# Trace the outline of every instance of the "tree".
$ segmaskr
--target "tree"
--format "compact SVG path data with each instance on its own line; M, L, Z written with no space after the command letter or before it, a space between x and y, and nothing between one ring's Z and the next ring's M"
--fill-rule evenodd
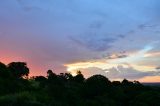
M74 77L74 81L77 82L81 83L81 81L82 83L85 79L82 73L80 72L82 71L77 71L77 75Z
M84 92L86 96L90 98L101 95L107 92L109 87L111 86L111 81L110 83L109 79L104 76L100 75L94 75L92 76L86 80L85 85Z
M0 62L0 78L6 78L10 77L10 74L8 70L6 65Z
M43 82L47 80L44 76L37 76L34 78L36 80L34 81Z
M121 82L119 81L113 81L112 84L114 86L120 86L121 84Z
M20 78L27 77L29 73L29 68L28 68L26 63L24 62L13 62L8 64L8 68L10 72L14 78Z
M48 70L47 73L47 77L49 81L57 79L57 75L55 73L54 74L52 70Z
M73 79L73 78L72 74L68 73L59 73L61 74L57 76L59 76L60 79L61 77L61 80L66 81L72 81Z
M129 81L126 79L125 78L122 82L122 85L126 86L133 85L133 82Z

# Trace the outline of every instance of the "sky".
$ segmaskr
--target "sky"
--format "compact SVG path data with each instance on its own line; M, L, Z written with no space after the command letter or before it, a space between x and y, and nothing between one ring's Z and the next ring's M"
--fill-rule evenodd
M7 64L14 61L20 61L27 62L31 76L38 75L46 75L46 70L51 69L56 73L69 72L75 75L77 70L81 70L86 78L92 76L90 75L99 74L103 75L113 80L121 80L124 78L131 80L137 80L143 82L160 82L160 9L160 0L85 0L1 0L0 3L0 61Z

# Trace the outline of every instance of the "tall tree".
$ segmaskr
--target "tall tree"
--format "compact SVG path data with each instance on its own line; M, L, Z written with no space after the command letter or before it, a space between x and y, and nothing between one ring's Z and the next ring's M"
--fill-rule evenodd
M27 77L29 73L29 68L28 68L26 63L24 62L13 62L8 64L8 68L11 73L13 76L13 77L18 78L20 78Z
M111 83L109 79L104 76L100 75L94 75L90 77L91 78L86 79L85 83L84 94L85 92L85 97L92 98L96 97L97 96L101 95L107 92L109 87L111 86Z
M8 78L10 75L6 65L5 64L0 62L0 78Z
M82 71L77 71L77 75L74 77L74 81L79 82L80 83L84 81L85 79L82 73L80 72Z

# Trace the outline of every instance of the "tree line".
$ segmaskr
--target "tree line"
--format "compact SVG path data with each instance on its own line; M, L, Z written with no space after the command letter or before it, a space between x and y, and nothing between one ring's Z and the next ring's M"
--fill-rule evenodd
M12 62L7 65L0 62L0 106L160 106L160 87L155 87L145 86L137 81L128 81L126 78L122 81L111 81L103 75L94 75L88 78L84 78L83 74L79 71L77 71L77 75L73 76L69 73L65 73L55 74L52 70L48 70L45 76L34 76L30 78L28 77L29 73L29 69L25 62Z

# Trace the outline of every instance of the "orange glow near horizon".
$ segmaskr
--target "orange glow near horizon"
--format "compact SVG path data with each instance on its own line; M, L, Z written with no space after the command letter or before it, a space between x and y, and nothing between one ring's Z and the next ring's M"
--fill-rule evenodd
M160 76L147 76L145 77L140 79L137 81L144 82L148 82L152 83L155 82L160 83Z
M2 56L0 58L0 62L1 62L7 65L8 64L12 62L20 62L18 61L22 62L26 62L29 69L30 69L30 73L29 76L43 75L44 75L46 74L40 71L34 71L37 70L41 70L41 68L37 66L33 63L29 62L26 58L19 56L14 55L14 52L13 55L7 55L9 57L6 57L6 55L4 57L1 53Z
M96 67L104 70L107 69L118 66L118 65L122 65L124 67L130 67L126 64L120 63L116 63L116 59L110 60L100 59L98 60L92 61L80 62L68 64L63 65L66 67L67 67L67 71L73 73L71 74L76 75L76 71L74 70L82 69L80 68L85 69L92 67ZM12 53L12 56L10 52L7 56L5 53L1 54L0 61L3 63L7 64L11 62L21 61L23 62L27 62L27 65L30 69L30 74L28 75L33 76L42 75L46 76L46 72L48 67L46 66L44 66L40 67L39 64L36 64L34 63L30 60L24 57L19 55L20 54ZM160 76L147 76L138 80L141 82L160 82ZM144 71L151 70L153 71L155 67L156 66L145 66L143 65L129 64L136 69L138 69ZM147 57L152 55L152 56L159 55L159 53L151 53L150 55L146 55ZM83 73L86 74L90 74L87 72ZM87 76L89 75L85 75L83 76Z
M160 82L160 76L146 76L146 77L139 79L138 80L138 81L143 82L152 82L150 83L155 82ZM46 75L46 71L45 73L41 73L38 71L32 71L35 70L40 70L40 68L36 67L33 66L35 65L29 65L28 63L28 67L30 68L30 76L43 75L45 76ZM1 62L7 64L15 60L13 59L1 59ZM76 71L72 71L74 70L70 71L72 70L68 71L70 72L74 75L76 75ZM87 74L87 72L86 72L83 74Z

